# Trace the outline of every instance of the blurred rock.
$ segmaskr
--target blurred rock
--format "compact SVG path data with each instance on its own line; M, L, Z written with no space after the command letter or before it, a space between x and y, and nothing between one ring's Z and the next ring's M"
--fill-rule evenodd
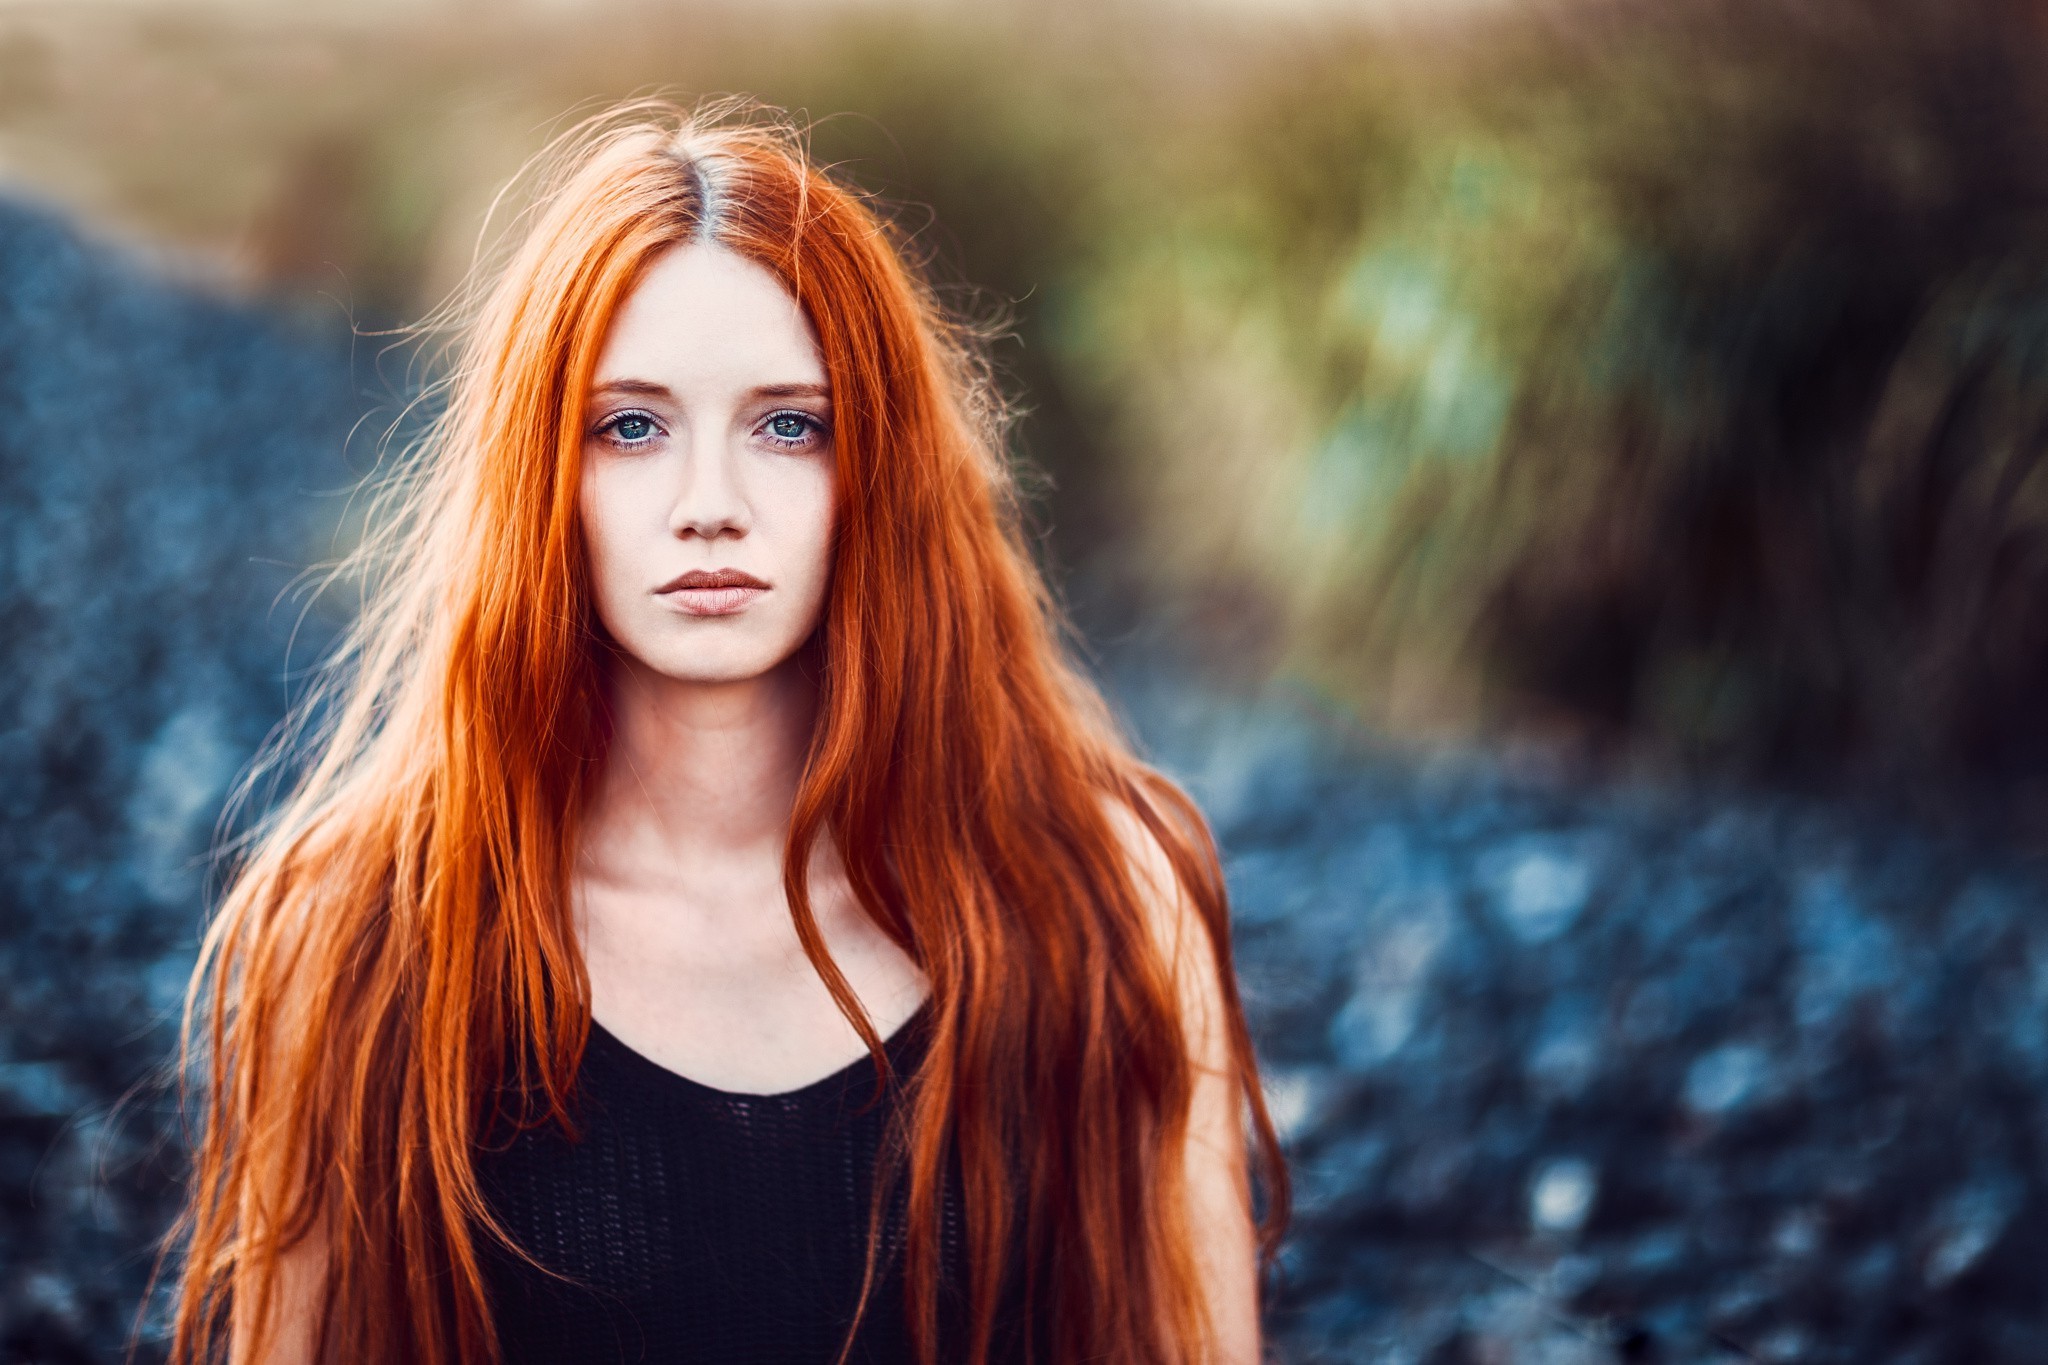
M1184 694L1179 674L1133 664L1119 688L1163 761L1205 799L1216 771L1229 799L1219 802L1246 1001L1285 1119L1299 1201L1274 1328L1288 1361L1959 1362L2048 1360L2048 1312L2038 1294L2048 1080L2043 1054L2048 888L2037 865L1858 812L1754 793L1590 786L1513 779L1485 755L1401 757L1283 695L1236 703ZM1280 736L1264 766L1239 754L1235 733Z
M339 455L360 404L352 392L347 327L337 316L324 335L166 286L38 209L0 200L0 628L0 982L0 1362L116 1359L135 1319L157 1239L174 1211L175 1131L160 1081L197 940L208 845L231 782L284 709L287 656L299 668L316 658L333 627L287 591L296 573L330 555L329 526L352 479Z
M1537 1233L1559 1236L1576 1234L1584 1225L1591 1211L1598 1189L1598 1172L1589 1162L1578 1158L1563 1158L1542 1163L1538 1168L1530 1190L1530 1223Z

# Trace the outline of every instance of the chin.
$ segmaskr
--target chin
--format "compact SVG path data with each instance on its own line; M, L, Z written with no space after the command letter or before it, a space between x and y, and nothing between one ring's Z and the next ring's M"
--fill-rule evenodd
M729 684L751 681L777 669L795 653L795 648L737 647L738 641L719 642L720 647L705 648L668 641L661 647L647 651L631 650L644 666L664 678L677 683L706 685Z
M669 682L697 686L720 686L754 681L773 669L737 667L727 669L709 668L700 664L695 666L679 665L656 669Z

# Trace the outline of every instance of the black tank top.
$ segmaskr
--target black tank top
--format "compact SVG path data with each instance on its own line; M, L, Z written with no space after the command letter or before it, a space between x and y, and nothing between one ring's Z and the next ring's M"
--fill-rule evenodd
M865 1055L831 1076L790 1092L763 1096L722 1091L685 1078L633 1050L593 1021L574 1096L579 1140L571 1143L554 1123L524 1130L507 1144L486 1144L475 1158L485 1200L518 1243L567 1283L483 1239L486 1286L507 1365L622 1365L830 1365L852 1319L862 1277L877 1154L898 1099L892 1092L874 1102L874 1065ZM903 1216L901 1182L885 1220L877 1282L849 1361L859 1365L907 1365L914 1360L905 1318L900 1256ZM943 1265L940 1360L957 1359L965 1269L958 1179L948 1179L941 1238ZM929 1025L929 1001L884 1043L893 1067L907 1077L923 1057ZM1014 1294L999 1317L994 1361L1020 1360Z

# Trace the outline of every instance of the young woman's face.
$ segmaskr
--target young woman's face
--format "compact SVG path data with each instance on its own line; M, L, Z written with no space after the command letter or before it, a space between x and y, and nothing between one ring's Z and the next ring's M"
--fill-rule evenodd
M694 243L667 249L650 263L614 319L589 392L580 504L598 616L618 644L643 665L678 682L734 682L762 675L788 660L819 624L829 575L835 481L829 388L815 337L796 301L770 272L721 246Z

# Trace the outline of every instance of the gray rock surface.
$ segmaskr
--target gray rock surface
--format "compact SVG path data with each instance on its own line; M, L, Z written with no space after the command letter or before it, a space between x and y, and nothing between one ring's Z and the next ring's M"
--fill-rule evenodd
M329 552L325 532L351 479L340 452L357 411L346 325L337 317L324 335L164 285L43 211L0 201L0 714L0 1362L111 1360L129 1329L171 1202L177 1151L166 1096L154 1080L173 1043L175 1016L195 950L209 839L231 781L284 709L287 644L295 665L312 661L331 628L317 617L302 622L293 576Z
M2042 1141L2048 1122L2048 928L2039 867L1846 811L1779 797L1512 780L1487 758L1401 759L1341 736L1303 704L1224 705L1136 684L1124 693L1160 748L1203 796L1228 854L1242 983L1291 1148L1299 1206L1276 1328L1289 1360L1385 1362L2015 1362L2048 1360L2048 1316L2036 1287L2045 1253Z

